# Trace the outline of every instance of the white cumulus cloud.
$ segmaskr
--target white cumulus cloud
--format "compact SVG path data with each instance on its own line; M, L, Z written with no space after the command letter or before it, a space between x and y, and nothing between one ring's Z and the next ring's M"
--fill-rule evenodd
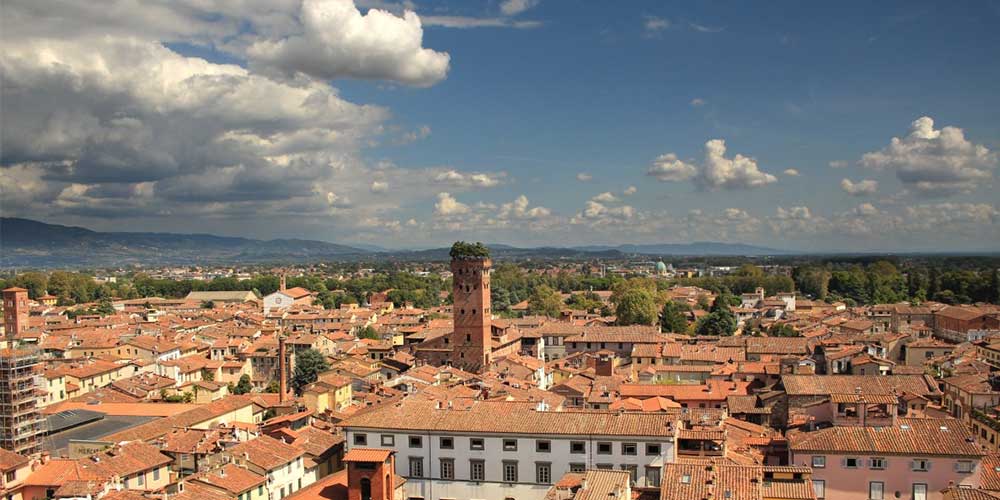
M500 5L500 9L503 14L509 16L513 16L521 13L535 6L539 3L539 0L504 0Z
M501 173L497 174L473 172L462 172L452 169L448 169L435 175L434 179L440 183L463 188L488 188L497 186L501 183L501 179L505 174Z
M755 159L738 154L730 158L726 157L726 142L720 138L706 141L704 161L700 166L681 160L673 153L661 154L647 170L647 174L665 182L693 180L700 189L711 190L724 189L728 190L749 189L763 186L778 181L775 176L760 170Z
M866 179L854 182L849 179L845 178L841 181L840 185L843 191L853 196L868 196L876 193L878 189L878 182L874 180Z
M255 41L246 51L252 68L293 78L303 75L326 80L344 78L389 80L416 86L429 86L444 79L449 69L450 54L422 47L423 31L419 16L415 12L405 11L401 18L385 10L373 9L362 15L352 0L304 0L301 9L301 33L279 38Z
M667 153L657 157L647 171L647 175L652 176L661 181L666 182L673 182L687 180L693 178L698 172L698 168L694 165L679 159L675 153Z
M445 217L464 214L469 212L469 206L460 202L449 193L447 192L442 192L438 194L438 200L435 204L435 214L439 216Z
M889 145L881 150L864 154L860 163L868 168L893 170L898 178L906 187L925 194L940 195L972 191L993 177L992 170L998 165L998 155L986 147L969 141L961 128L950 126L935 130L933 118L925 116L912 122L909 134L903 138L893 137Z

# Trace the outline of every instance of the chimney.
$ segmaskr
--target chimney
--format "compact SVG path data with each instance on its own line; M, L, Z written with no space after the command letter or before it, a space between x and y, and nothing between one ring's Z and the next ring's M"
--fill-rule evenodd
M279 400L282 404L287 396L287 387L286 352L285 337L279 334L279 354Z

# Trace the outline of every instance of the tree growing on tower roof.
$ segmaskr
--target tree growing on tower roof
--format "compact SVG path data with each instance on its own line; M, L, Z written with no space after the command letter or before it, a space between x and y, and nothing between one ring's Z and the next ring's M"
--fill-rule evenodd
M480 242L472 243L468 243L464 241L456 241L452 246L449 254L452 259L459 260L487 259L491 256L488 248Z

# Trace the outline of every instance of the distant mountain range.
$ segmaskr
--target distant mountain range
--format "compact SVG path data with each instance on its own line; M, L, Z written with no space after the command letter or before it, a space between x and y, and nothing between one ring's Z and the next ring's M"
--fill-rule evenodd
M574 247L574 249L586 251L599 251L616 250L626 253L657 255L698 255L731 256L789 255L799 253L789 251L738 243L702 242L694 242L690 243L668 244L627 244L616 246L602 246L598 245Z
M183 264L196 263L225 263L320 260L330 260L349 255L368 254L372 252L348 246L312 240L290 239L261 240L200 234L149 233L129 232L98 232L79 227L56 225L21 218L1 218L0 223L0 262L4 267L21 266L102 266L141 263Z
M50 224L22 218L0 218L0 267L48 267L115 266L133 264L204 264L294 262L330 260L361 260L378 254L380 258L403 260L448 260L448 247L418 250L389 250L373 245L346 245L313 240L293 239L266 240L198 234L123 232L99 232L79 227ZM708 242L695 242L684 244L665 244L604 246L550 247L521 248L502 244L489 244L495 257L513 259L538 258L619 258L629 254L640 254L652 256L726 256L785 255L795 253L751 245Z

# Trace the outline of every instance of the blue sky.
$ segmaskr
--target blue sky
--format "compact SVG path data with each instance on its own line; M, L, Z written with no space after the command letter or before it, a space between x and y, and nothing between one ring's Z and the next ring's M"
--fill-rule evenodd
M216 12L180 2L161 13L121 10L121 25L98 20L97 13L65 13L85 26L68 34L59 13L43 13L14 1L11 19L43 26L3 55L4 68L22 70L3 90L56 80L42 63L25 62L44 51L76 78L95 78L94 91L57 88L17 96L38 124L32 135L48 138L55 120L80 133L33 141L9 134L17 115L3 122L8 148L0 175L23 188L7 190L4 212L100 229L201 231L262 237L302 237L400 247L439 244L458 237L523 245L719 240L818 250L1000 250L995 178L1000 145L999 34L1000 8L995 3L853 2L567 2L563 1L366 3L343 0L290 0ZM130 51L145 51L183 68L183 77L121 70L101 81L71 45L93 49L111 69ZM317 117L280 106L262 126L255 100L307 99L317 91L328 97ZM28 109L29 102L52 102L54 94L91 119L65 119L59 109ZM197 112L186 106L186 99L220 101L223 94L233 106ZM108 47L107 37L139 37L146 46ZM150 132L120 134L122 116L134 119ZM203 78L231 67L245 72L224 83ZM130 167L147 174L115 178Z

